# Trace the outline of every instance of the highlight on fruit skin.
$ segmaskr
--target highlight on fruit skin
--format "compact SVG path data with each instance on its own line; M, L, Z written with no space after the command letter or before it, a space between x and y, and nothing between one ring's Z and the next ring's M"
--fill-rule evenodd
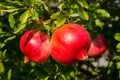
M89 51L88 52L88 56L91 57L97 58L98 57L102 55L107 48L107 44L106 39L102 34L98 34L97 37L98 38L96 38L91 41L91 45Z
M51 55L54 60L59 63L66 65L70 65L76 63L78 61L82 61L88 58L87 53L89 47L91 42L90 36L88 32L85 28L78 24L74 23L67 23L69 24L64 24L64 25L56 29L53 34L51 40Z
M23 54L32 61L38 63L42 63L47 60L50 56L50 42L48 36L44 33L35 29L31 30L30 30L24 33L21 38L20 41L20 49Z

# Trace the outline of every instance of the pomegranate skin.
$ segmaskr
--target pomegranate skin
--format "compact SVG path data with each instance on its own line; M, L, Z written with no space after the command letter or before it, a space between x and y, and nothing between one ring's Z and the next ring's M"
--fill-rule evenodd
M41 63L45 61L49 58L50 54L50 40L49 42L48 38L46 34L41 32L42 31L34 30L30 30L28 31L22 35L22 36L20 40L20 49L22 53L32 61L37 63Z
M52 36L51 41L51 55L56 62L67 65L70 65L78 61L79 60L85 60L87 58L87 54L86 53L88 49L91 42L89 33L81 26L77 24L73 23L68 23L70 24L65 24L61 27L55 30L55 31Z
M91 44L90 48L88 52L88 56L92 57L96 57L96 58L102 54L103 54L107 47L106 40L105 38L102 34L98 34L97 38L92 40L91 43Z

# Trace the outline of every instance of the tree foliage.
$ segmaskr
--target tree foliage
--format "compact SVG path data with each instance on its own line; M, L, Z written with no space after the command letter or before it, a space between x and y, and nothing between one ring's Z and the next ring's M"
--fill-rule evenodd
M119 31L120 23L120 14L120 1L118 0L1 0L0 3L0 79L3 80L89 80L119 80L120 78L120 53L119 55L120 49L120 29ZM46 32L49 36L50 37L56 28L61 26L66 23L68 23L72 22L80 24L84 26L89 32L92 38L96 37L97 33L102 33L107 39L107 43L108 47L105 53L99 59L87 58L89 59L83 62L79 62L73 65L69 66L62 65L57 63L51 58L49 60L42 64L37 64L33 62L28 63L24 65L23 59L23 55L20 50L19 47L19 41L21 36L25 31L36 28ZM107 62L103 64L102 62ZM105 61L101 61L101 59L103 60Z

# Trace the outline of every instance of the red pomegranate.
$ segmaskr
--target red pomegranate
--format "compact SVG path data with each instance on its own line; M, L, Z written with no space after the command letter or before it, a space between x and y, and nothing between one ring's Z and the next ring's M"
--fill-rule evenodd
M70 24L65 24L61 27L55 30L55 31L52 36L51 41L51 55L56 62L57 60L57 62L62 64L69 65L74 63L79 60L85 60L87 58L87 54L86 54L90 45L91 42L89 33L80 25L73 23L68 23Z
M92 40L91 43L91 44L90 48L88 52L88 56L93 57L98 57L99 56L106 50L107 46L105 37L101 34L98 34L97 38Z
M31 60L38 63L41 63L45 61L49 58L50 54L50 43L48 38L46 34L40 31L36 30L30 30L28 31L22 35L21 39L20 40L20 49L25 56Z

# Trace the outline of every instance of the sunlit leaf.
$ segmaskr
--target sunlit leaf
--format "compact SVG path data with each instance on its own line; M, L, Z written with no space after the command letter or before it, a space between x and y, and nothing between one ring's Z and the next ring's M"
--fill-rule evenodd
M32 8L31 11L31 15L33 19L34 20L38 21L39 19L39 13L35 10L37 9Z
M4 72L5 70L5 68L1 60L0 63L0 74Z
M58 20L55 21L56 27L60 27L61 26L66 22L66 18L63 18L63 19L56 21Z
M48 24L44 24L43 22L43 26L44 26L46 30L50 31L50 26ZM48 32L48 34L49 34L49 33Z
M95 24L101 28L102 29L104 24L101 20L100 22L100 19L96 19L95 22Z
M5 49L1 54L1 56L3 59L6 58L6 54L7 50Z
M81 8L78 10L78 11L80 18L84 20L89 20L89 16L87 12Z
M17 33L24 29L26 26L26 24L18 24L18 27L14 33L16 34Z
M34 62L30 62L31 67L32 66L35 66L35 63Z
M46 76L44 80L49 80L49 77L51 76Z
M63 10L63 9L65 5L65 3L60 3L58 7L60 10L60 11Z
M120 69L120 62L117 62L116 65L117 65L117 69Z
M80 15L76 13L73 14L71 14L70 17L78 17Z
M11 36L7 38L3 41L6 43L6 42L14 39L15 38L17 37L15 36Z
M45 4L43 5L45 10L48 12L49 12L49 10L48 6L46 6Z
M78 11L80 18L84 20L84 17L82 9L80 8Z
M23 6L23 5L22 1L17 1L19 0L16 1L8 0L4 2L3 0L0 4L0 6L1 6L6 9L15 9L17 6L17 8ZM2 2L3 2L3 3L2 4Z
M7 9L9 10L5 9L7 10L1 10L1 12L7 12L10 13L18 10L20 9Z
M120 43L118 43L116 47L118 53L119 51L120 53Z
M114 38L118 41L120 41L120 33L116 33L114 36Z
M77 0L78 4L81 5L81 6L86 8L87 10L89 7L89 6L86 0Z
M7 77L7 80L11 80L12 70L13 69L9 69Z
M38 20L39 20L39 14L35 9L35 19Z
M20 20L21 24L22 24L26 23L28 19L31 15L30 11L28 10L26 11L20 16Z
M14 39L15 38L17 37L15 36L11 36L7 38L6 38L0 47L1 48L3 48L6 44L7 42Z
M66 80L66 76L64 74L60 74L60 75L62 78L62 80Z
M49 19L43 22L45 24L49 24L51 21L51 19Z
M71 77L75 77L75 75L74 71L71 71L70 74Z
M97 72L96 71L92 71L92 75L97 75Z
M4 32L0 33L0 38L3 37L7 36L11 36L11 34L9 33Z
M72 9L70 9L70 15L68 16L73 17L79 17L79 13L74 13L76 12Z
M10 26L13 30L14 28L15 20L13 15L11 14L9 14L9 18L8 16Z
M84 10L82 10L84 18L86 19L84 20L89 20L89 17L88 13Z
M110 74L112 70L111 69L111 68L113 65L114 64L113 61L110 61L108 67L107 75L108 74Z
M52 19L58 19L60 14L60 12L57 12L53 14L49 17Z
M110 18L110 16L109 12L103 9L97 9L97 13L99 13L104 17Z

